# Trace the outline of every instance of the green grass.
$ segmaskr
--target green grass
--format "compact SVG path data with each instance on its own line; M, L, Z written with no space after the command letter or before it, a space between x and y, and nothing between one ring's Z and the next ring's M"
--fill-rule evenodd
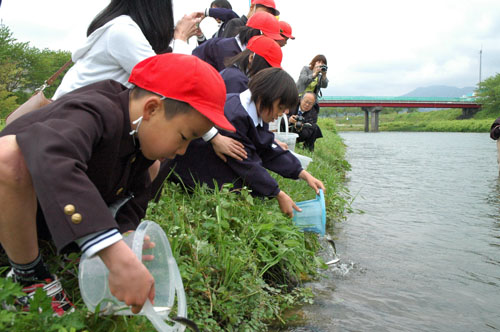
M214 192L202 186L188 194L178 185L168 184L159 203L150 203L147 218L160 224L167 234L182 275L188 303L188 315L205 331L266 331L271 322L281 324L286 322L283 313L288 308L312 301L313 297L311 290L302 286L303 281L319 277L318 273L324 265L321 259L315 255L319 247L316 235L300 232L280 211L276 200L253 198L246 189L235 194L229 186ZM59 318L53 318L47 309L40 313L36 310L29 312L10 312L0 309L0 330L19 331L152 331L152 325L143 317L101 316L88 312L80 296L77 283L77 266L54 255L52 246L45 245L44 252L52 271L57 272L64 281L64 285L78 309L76 313ZM344 176L350 165L344 160L345 146L335 131L334 121L321 119L320 123L325 137L318 140L314 154L304 151L298 146L295 151L314 158L307 171L325 182L327 189L325 196L327 206L328 226L331 230L334 223L341 221L350 209L351 198L344 184ZM282 189L297 201L314 198L314 193L305 182L286 179L276 176ZM17 286L1 278L0 299L11 303L20 290ZM42 295L35 300L35 306L46 308L48 301ZM0 265L7 265L4 256ZM5 274L8 268L4 268L0 273Z
M442 110L426 112L418 112L399 114L394 113L386 114L380 114L379 123L379 131L412 131L447 132L488 132L492 123L500 114L498 111L497 114L487 113L483 111L478 112L472 119L458 119L462 113L462 109L451 109L447 110ZM346 131L353 130L360 131L364 131L364 114L358 116L340 117L335 119L339 130Z

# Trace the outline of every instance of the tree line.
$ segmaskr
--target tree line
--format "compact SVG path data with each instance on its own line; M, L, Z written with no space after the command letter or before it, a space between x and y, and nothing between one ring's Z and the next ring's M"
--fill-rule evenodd
M5 24L0 24L0 119L4 118L13 110L23 103L53 74L65 63L70 59L71 55L69 51L42 49L30 46L28 42L20 42L13 36L13 32ZM63 75L61 75L52 86L45 90L46 96L52 96L60 82Z

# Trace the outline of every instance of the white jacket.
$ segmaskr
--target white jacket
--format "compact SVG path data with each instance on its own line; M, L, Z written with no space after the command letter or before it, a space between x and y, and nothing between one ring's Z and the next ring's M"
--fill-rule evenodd
M133 86L127 81L134 66L141 61L156 54L138 25L128 15L122 15L110 21L95 31L88 37L85 45L72 54L72 59L74 64L66 74L57 90L52 98L55 100L66 93L89 84L108 79L115 80L128 87ZM179 40L173 42L172 48L177 47L174 51L191 54L188 44Z

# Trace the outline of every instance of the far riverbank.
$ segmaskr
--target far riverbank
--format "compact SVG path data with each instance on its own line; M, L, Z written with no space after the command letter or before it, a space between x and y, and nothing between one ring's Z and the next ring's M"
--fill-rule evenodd
M493 114L480 111L472 119L458 119L463 112L459 109L451 109L449 110L440 110L425 112L416 112L396 114L395 112L387 114L382 111L379 118L379 131L397 131L420 132L489 132L492 123L500 114ZM338 131L364 131L364 113L361 114L333 117Z

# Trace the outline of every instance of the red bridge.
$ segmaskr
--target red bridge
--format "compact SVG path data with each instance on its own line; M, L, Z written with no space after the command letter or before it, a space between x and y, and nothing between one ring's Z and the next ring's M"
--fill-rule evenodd
M384 107L399 108L462 108L462 118L471 118L482 106L477 103L474 97L451 98L427 97L367 97L363 96L359 97L336 97L326 96L318 99L319 107L360 107L365 113L365 131L368 132L370 128L369 114L372 113L371 121L372 125L372 132L378 131L379 113Z

